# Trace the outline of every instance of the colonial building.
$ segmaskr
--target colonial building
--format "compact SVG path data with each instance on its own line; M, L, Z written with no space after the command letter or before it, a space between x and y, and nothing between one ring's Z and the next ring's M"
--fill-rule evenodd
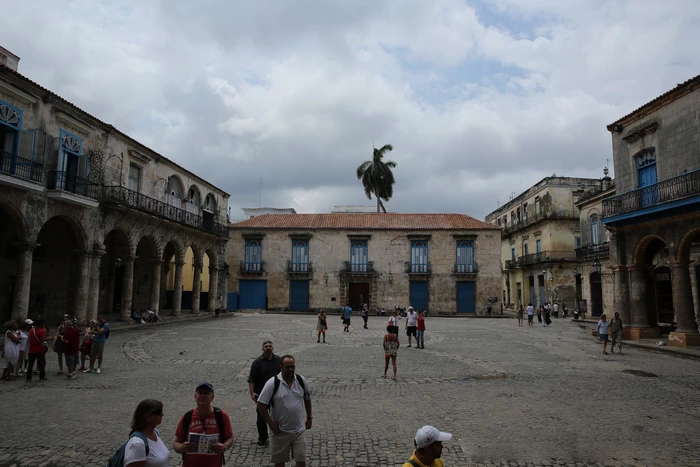
M177 315L182 309L182 288L191 288L190 309L222 307L226 279L220 272L225 263L227 193L99 119L8 67L0 66L0 315L3 320L23 316L40 316L53 322L66 312L82 320L117 311L127 320L131 310L170 308ZM193 259L192 284L183 284L183 268L188 248ZM209 263L208 297L200 295L202 262ZM169 274L173 292L167 294Z
M425 309L435 314L486 313L490 298L496 300L499 292L500 273L498 252L500 229L465 215L453 214L335 213L331 214L304 214L262 215L230 226L231 236L228 256L231 269L229 289L240 293L239 305L241 309L299 310L338 309L348 303L357 311L365 302L372 310L412 305L415 309Z
M576 283L578 274L575 248L581 244L581 238L578 209L576 203L580 194L586 189L598 186L600 182L595 179L554 176L545 178L496 210L486 216L486 221L494 226L502 227L501 238L502 281L501 288L503 301L513 308L530 303L536 306L549 302L565 303L569 309L577 303Z
M613 310L614 284L614 276L609 251L610 232L605 229L602 220L602 199L615 195L615 184L608 175L608 170L606 166L599 186L588 189L579 196L576 206L579 212L581 245L576 248L577 269L575 269L576 287L576 307L587 314L586 317L597 317L604 313L610 316Z
M700 345L697 320L700 273L700 116L700 76L696 76L607 126L612 136L617 195L603 200L603 223L612 232L611 253L615 275L615 308L627 323L626 333L628 338L658 337L663 331L671 331L668 344L677 346Z

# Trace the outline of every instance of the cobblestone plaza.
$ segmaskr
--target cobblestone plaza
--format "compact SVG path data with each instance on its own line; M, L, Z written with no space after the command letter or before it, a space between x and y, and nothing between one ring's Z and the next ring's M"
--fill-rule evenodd
M170 447L177 422L183 413L194 406L193 394L197 382L208 381L215 385L215 405L230 413L236 440L226 466L269 466L269 447L257 447L254 406L248 394L246 379L251 362L259 354L263 340L273 339L276 354L290 353L297 358L297 371L308 378L313 389L314 426L306 435L310 466L397 466L409 457L416 428L429 423L455 436L444 444L443 457L447 466L496 465L700 465L700 373L698 360L633 348L623 348L623 355L604 355L590 330L560 319L549 328L539 326L518 328L515 319L463 319L427 317L426 349L408 348L405 335L401 333L397 382L381 378L384 357L381 347L385 318L370 317L369 330L362 330L358 316L350 333L343 333L339 317L331 316L327 344L316 344L314 316L237 314L227 319L207 319L114 332L107 343L102 374L80 374L72 381L56 375L56 354L48 354L49 381L42 383L6 382L0 384L2 432L0 465L100 466L127 436L131 416L137 403L144 398L161 399L165 405L161 435ZM171 465L181 465L181 458L173 453Z

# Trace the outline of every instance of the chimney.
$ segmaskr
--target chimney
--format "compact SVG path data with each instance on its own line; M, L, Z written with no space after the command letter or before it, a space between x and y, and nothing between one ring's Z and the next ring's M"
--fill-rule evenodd
M0 46L0 65L3 65L13 70L14 71L18 71L18 65L20 58L12 53L6 49Z

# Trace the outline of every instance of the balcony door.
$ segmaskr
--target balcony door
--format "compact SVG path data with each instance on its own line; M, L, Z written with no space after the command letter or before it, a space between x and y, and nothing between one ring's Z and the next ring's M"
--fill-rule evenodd
M657 175L655 155L655 150L652 148L644 151L636 157L638 180L638 185L640 200L640 207L644 207L653 205L657 203L658 195L654 185L657 185Z

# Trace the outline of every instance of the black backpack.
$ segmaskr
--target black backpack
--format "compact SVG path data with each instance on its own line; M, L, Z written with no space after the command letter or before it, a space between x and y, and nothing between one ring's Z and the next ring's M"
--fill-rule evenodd
M270 399L270 405L269 403L270 408L272 408L274 404L273 403L274 397L278 390L280 385L280 379L275 376L274 379L274 386L272 395ZM296 374L295 375L297 380L303 391L305 396L306 396L307 392L306 391L305 384L302 377L300 375Z
M223 438L225 430L225 426L222 409L215 407L213 409L219 433L219 442L223 443L224 439ZM193 410L190 410L184 415L183 420L183 435L184 439L187 439L189 427L191 423L193 412ZM223 464L225 464L225 457L222 453ZM182 453L183 461L186 453Z

